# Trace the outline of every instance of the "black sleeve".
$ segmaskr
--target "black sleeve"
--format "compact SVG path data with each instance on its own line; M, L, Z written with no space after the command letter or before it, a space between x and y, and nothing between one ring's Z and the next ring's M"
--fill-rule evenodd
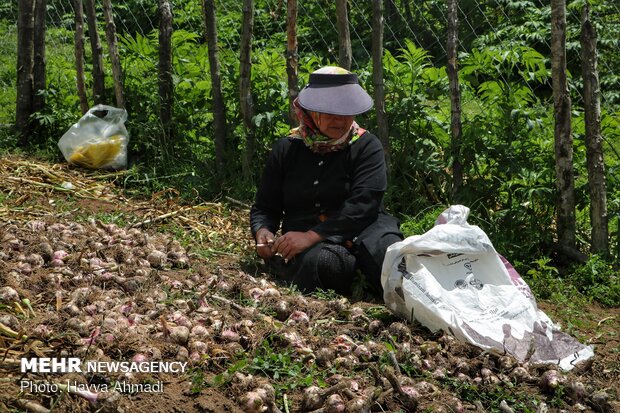
M279 228L283 213L282 196L282 192L283 171L282 164L285 152L289 144L288 139L281 139L273 147L265 166L261 182L257 192L255 202L252 207L250 213L250 224L253 237L261 227L265 227L275 234Z
M373 135L369 134L359 139L367 139L367 141L358 141L352 146L351 155L352 170L350 195L345 201L339 212L311 229L332 242L339 243L356 237L363 229L376 220L382 203L383 195L387 187L386 169L383 149L378 139ZM357 149L354 145L360 145Z

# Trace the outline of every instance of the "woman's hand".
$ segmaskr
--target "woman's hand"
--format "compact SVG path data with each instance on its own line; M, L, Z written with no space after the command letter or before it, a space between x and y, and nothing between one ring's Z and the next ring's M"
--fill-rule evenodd
M277 239L271 249L272 253L279 253L286 261L291 259L301 252L323 240L323 237L314 231L300 232L292 231L286 233Z
M256 234L257 252L260 257L264 259L270 259L274 254L272 247L275 241L275 237L272 232L265 228L260 228Z

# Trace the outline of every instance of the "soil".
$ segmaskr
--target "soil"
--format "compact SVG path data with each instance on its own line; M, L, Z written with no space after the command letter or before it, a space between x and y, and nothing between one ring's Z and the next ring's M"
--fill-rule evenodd
M191 392L187 382L181 381L173 381L165 384L164 391L156 393L137 393L134 397L128 398L122 402L120 408L128 412L171 413L200 412L201 413L241 413L243 412L234 401L216 389L208 388L202 390L198 395Z
M620 308L604 308L592 303L577 310L563 303L539 301L539 307L580 342L595 345L595 357L560 375L562 383L556 389L544 391L538 387L540 376L552 367L523 364L532 378L517 381L512 374L519 364L459 342L445 333L432 333L418 324L407 324L390 313L381 303L341 297L333 294L303 296L270 277L253 257L247 223L247 211L214 203L182 205L171 199L126 199L110 180L96 178L91 172L17 158L0 159L0 198L5 203L0 209L0 322L6 327L0 335L0 412L45 409L60 412L289 412L312 411L324 405L309 406L307 388L344 383L331 399L348 403L347 411L512 411L500 406L502 399L513 411L541 412L545 411L606 412L620 411ZM159 361L188 363L184 373L83 373L49 374L20 372L21 357L74 357L94 361ZM163 383L163 392L102 392L95 403L74 392L20 391L20 380L38 383L76 383L83 385ZM61 180L74 182L81 193L56 189ZM569 386L577 382L583 384L584 397L572 397ZM363 410L354 410L351 404L359 399L374 400ZM15 181L15 170L29 181ZM417 394L413 401L399 387ZM247 400L257 394L261 395L254 406ZM86 189L97 188L97 194Z

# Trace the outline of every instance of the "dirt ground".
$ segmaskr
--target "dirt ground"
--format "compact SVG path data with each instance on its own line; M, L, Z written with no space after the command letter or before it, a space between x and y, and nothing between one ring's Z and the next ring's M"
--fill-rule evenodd
M396 411L609 412L620 411L620 310L591 304L568 312L566 306L539 300L539 307L583 343L594 345L596 357L566 373L559 373L560 383L552 388L541 388L539 380L550 367L518 363L456 341L450 336L400 321L378 302L352 301L335 295L302 296L268 276L252 257L247 224L247 209L199 200L193 205L181 205L172 190L147 199L127 198L114 183L121 175L97 173L15 157L0 159L0 411L63 412L201 412ZM21 357L78 357L84 360L113 361L175 361L188 363L183 374L160 373L54 374L20 372ZM76 391L81 386L107 385L110 390L117 382L138 385L161 383L164 391L112 391L93 393ZM34 383L74 383L74 388L56 392L19 389L22 381ZM308 387L332 388L332 394L313 404ZM525 367L528 376L517 376L518 367Z

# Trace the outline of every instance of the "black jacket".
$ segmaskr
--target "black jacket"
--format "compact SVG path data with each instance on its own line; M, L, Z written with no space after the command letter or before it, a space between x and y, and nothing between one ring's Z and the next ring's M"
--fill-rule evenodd
M378 215L382 210L382 200L387 184L386 170L383 149L378 137L366 131L361 137L340 151L324 154L317 154L308 149L300 139L284 138L275 143L265 167L261 184L258 190L250 215L251 227L253 235L262 227L268 228L272 233L276 233L282 220L282 232L313 230L330 241L338 243L355 238L366 227L377 220ZM321 222L321 215L328 218Z

